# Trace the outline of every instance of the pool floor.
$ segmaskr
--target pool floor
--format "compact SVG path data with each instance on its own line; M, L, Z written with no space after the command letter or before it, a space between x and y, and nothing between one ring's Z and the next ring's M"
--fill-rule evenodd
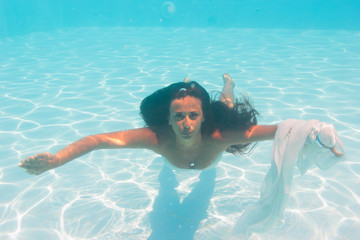
M270 29L170 28L138 28L110 27L106 28L70 28L52 32L39 32L0 40L0 138L2 159L0 163L0 231L0 239L162 239L227 239L238 217L258 199L262 181L270 166L271 141L257 144L252 154L247 156L233 156L226 153L216 169L201 173L196 171L184 172L173 171L165 167L161 157L147 150L101 150L91 153L61 167L39 176L28 175L16 164L27 156L46 151L54 152L77 139L91 134L121 130L143 126L138 109L142 99L159 88L187 77L197 81L214 94L222 88L221 73L229 72L236 83L236 94L248 94L260 115L259 124L273 124L289 118L309 120L316 119L334 124L344 142L348 152L348 160L326 171L313 168L303 176L295 169L292 194L283 219L268 232L254 234L250 239L357 239L360 233L360 149L360 97L360 31L284 30Z

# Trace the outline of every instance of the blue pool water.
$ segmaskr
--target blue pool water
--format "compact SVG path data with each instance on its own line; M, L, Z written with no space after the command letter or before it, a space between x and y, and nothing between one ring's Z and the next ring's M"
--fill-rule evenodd
M202 172L172 171L165 167L161 157L147 150L101 150L91 153L61 167L39 176L28 175L17 165L19 160L39 152L55 152L71 142L90 134L120 130L143 126L138 109L142 99L157 89L188 76L202 84L209 91L220 91L222 86L221 74L228 71L236 82L236 93L248 93L261 116L259 122L263 124L277 123L288 118L309 120L314 118L334 124L342 138L348 152L348 160L326 171L313 167L304 177L295 171L292 193L283 219L268 232L254 234L250 239L357 239L360 233L360 122L360 46L360 29L351 29L343 18L341 28L325 29L276 27L258 28L251 26L233 26L229 22L222 27L212 25L220 24L222 15L212 18L209 14L203 27L200 20L191 26L181 26L176 14L181 14L181 5L174 0L176 11L164 13L159 2L158 12L162 17L162 23L149 20L150 14L139 20L136 26L129 24L85 24L86 14L71 26L56 22L54 16L49 14L50 25L19 25L17 29L9 17L10 12L2 12L2 19L8 19L0 40L0 154L0 239L227 239L238 217L258 199L261 184L270 166L271 141L257 144L253 154L243 157L226 154L214 170ZM21 8L32 20L40 18ZM137 15L129 11L134 23ZM35 9L43 12L44 4ZM197 8L197 1L189 1ZM165 27L157 24L174 24ZM321 26L320 20L313 25ZM96 12L97 20L101 14Z

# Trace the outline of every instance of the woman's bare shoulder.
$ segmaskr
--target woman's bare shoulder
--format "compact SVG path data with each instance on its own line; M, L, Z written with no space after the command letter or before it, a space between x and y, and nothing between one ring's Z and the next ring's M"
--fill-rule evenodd
M208 140L208 144L214 149L221 149L221 151L225 150L226 149L231 145L233 144L233 143L226 132L221 131L217 129L210 135L210 137Z

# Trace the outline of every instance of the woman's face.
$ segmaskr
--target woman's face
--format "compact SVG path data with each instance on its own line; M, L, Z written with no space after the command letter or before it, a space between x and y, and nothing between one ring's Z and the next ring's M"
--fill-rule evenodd
M201 135L201 125L204 120L201 103L200 99L190 96L186 96L183 98L173 100L170 106L169 120L169 124L170 124L177 138L183 140L181 141L195 139Z

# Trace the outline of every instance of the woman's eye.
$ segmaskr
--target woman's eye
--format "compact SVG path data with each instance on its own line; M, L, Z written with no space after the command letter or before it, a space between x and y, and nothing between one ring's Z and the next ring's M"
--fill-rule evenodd
M190 115L190 119L194 120L200 115L197 113L191 113Z
M175 119L178 121L184 119L184 115L180 113L176 114L175 115Z

